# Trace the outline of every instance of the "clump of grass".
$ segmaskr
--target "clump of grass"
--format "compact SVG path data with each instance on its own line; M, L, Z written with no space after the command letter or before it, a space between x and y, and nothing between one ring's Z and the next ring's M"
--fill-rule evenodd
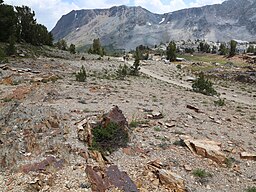
M153 128L155 129L153 130L160 132L161 130L162 129L158 126L157 126Z
M112 152L121 147L125 147L126 146L129 139L128 135L128 131L125 130L117 125L116 123L110 122L106 127L102 127L102 125L98 125L98 126L92 129L93 138L92 145L91 149L97 150L103 153L104 153L107 151L111 153Z
M78 73L76 73L76 80L80 82L85 82L87 77L87 75L84 67L83 65Z
M194 176L198 177L203 178L208 176L208 173L203 169L197 168L199 169L195 169L192 173Z
M129 127L134 128L138 126L140 124L139 121L135 120L132 120L129 125Z
M217 106L224 106L225 104L225 99L222 99L220 98L216 101L214 101L214 104Z
M125 77L129 75L130 71L130 70L126 64L122 65L120 64L118 68L115 73L116 73L116 78L122 80L124 80Z
M256 187L250 187L246 189L246 192L256 192Z
M203 169L198 169L200 168L193 170L192 174L196 177L197 177L198 181L203 184L208 182L209 181L208 178L212 176L211 174L207 172Z

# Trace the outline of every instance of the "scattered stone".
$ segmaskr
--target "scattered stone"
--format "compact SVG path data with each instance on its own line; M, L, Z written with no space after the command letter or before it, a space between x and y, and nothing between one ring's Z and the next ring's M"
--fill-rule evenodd
M64 159L58 160L54 157L52 156L50 156L48 157L42 161L37 163L30 164L24 165L21 167L21 171L25 173L28 173L32 171L33 172L39 172L46 171L47 167L49 167L51 165L56 169L58 170L62 168L64 165L65 161Z
M152 161L148 163L147 164L155 167L159 169L161 169L163 167L163 163L159 160L156 160Z
M135 184L125 172L121 172L116 165L111 165L102 173L100 173L96 171L91 166L87 166L86 168L86 172L92 187L92 191L95 192L105 192L106 190L111 188L112 186L121 190L125 192L129 192L133 191L135 192L139 192Z
M161 184L166 186L167 187L172 191L179 192L185 192L186 190L185 186L184 181L181 176L180 176L177 174L167 170L161 169L158 172L158 174L159 180Z
M104 181L100 173L98 173L95 171L94 170L91 166L87 166L85 170L86 173L88 177L90 184L91 182L91 187L93 192L105 192L109 186L109 184Z
M165 125L168 129L169 128L175 127L175 124L165 123Z
M162 119L163 118L163 114L160 112L152 112L152 114L148 114L147 117L147 118L152 119Z
M189 165L184 165L184 169L187 171L192 171L192 167Z
M198 108L191 105L190 105L185 106L189 109L193 110L198 113L202 113Z
M120 171L116 165L112 165L106 170L107 178L111 184L118 188L119 189L125 192L139 192L139 191L134 183L127 174L128 173L122 172Z
M241 159L253 160L256 161L256 153L255 152L251 153L247 152L242 152L240 155Z
M181 136L181 138L189 149L192 152L195 154L200 155L204 157L208 158L214 161L219 164L224 164L226 159L225 154L221 152L221 147L220 149L221 143L209 140L195 140L188 136Z

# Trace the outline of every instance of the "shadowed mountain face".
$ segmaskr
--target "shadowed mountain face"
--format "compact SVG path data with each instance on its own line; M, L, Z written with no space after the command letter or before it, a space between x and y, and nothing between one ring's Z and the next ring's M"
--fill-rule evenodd
M125 6L113 7L109 9L101 9L73 11L66 15L62 16L52 31L55 41L63 38L69 43L73 43L78 46L82 46L92 44L93 39L100 38L103 45L111 45L116 48L123 48L128 50L141 44L150 46L164 42L168 42L172 40L205 39L211 41L228 41L232 39L251 41L256 41L256 0L229 0L219 4L206 6L198 8L193 8L162 14L154 14L141 7L129 7Z

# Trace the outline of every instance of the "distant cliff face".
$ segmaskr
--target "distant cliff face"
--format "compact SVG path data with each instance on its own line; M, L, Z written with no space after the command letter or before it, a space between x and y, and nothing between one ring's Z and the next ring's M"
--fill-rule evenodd
M93 39L97 38L101 39L102 44L107 45L111 45L118 49L123 48L127 50L134 48L141 44L149 46L172 40L205 39L211 41L228 41L232 39L236 39L250 41L256 41L256 0L228 0L221 4L205 6L198 8L193 8L162 14L154 14L141 7L129 7L125 6L113 7L109 9L101 9L73 11L66 15L62 16L52 31L55 40L64 38L68 42L80 46L92 44Z

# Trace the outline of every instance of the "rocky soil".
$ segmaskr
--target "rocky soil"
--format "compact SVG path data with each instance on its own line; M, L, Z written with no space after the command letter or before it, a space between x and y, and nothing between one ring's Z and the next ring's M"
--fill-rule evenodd
M224 95L230 95L240 100L225 99L225 106L217 106L213 103L218 99L193 92L188 88L190 84L183 79L190 73L182 76L177 68L161 63L144 63L142 68L150 70L153 75L157 74L156 78L143 74L137 77L128 77L123 80L115 79L113 74L119 65L125 63L117 58L99 60L95 57L86 55L84 62L78 57L69 55L69 59L40 57L36 59L24 58L13 58L7 63L0 66L0 159L0 191L95 191L95 187L99 182L93 182L92 175L102 173L107 177L112 177L103 171L111 166L115 173L120 173L112 166L116 165L121 172L126 172L131 183L135 184L138 191L154 191L225 192L240 192L256 185L256 110L255 87L242 83L244 90L250 89L250 92L241 90L241 84L232 83L232 88L223 87L220 82L217 88ZM129 123L133 122L134 126L130 126L130 139L128 146L104 155L89 150L86 142L79 140L77 132L78 124L82 121L89 118L96 118L109 111L114 106L119 106ZM88 77L86 82L76 82L75 75L84 64ZM165 81L159 77L165 77L180 84ZM119 187L113 188L108 191L121 191ZM203 176L198 174L199 170L207 172ZM130 191L124 187L122 191ZM188 86L178 86L183 83Z

